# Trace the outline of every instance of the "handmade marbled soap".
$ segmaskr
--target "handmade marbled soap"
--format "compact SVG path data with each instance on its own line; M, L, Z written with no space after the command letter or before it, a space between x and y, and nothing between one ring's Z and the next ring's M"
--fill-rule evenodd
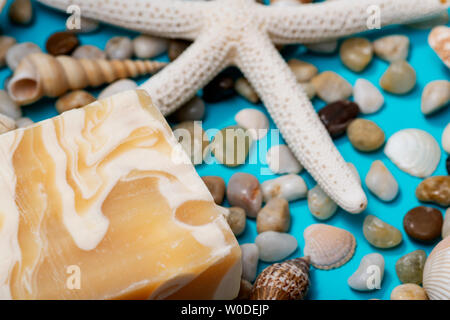
M240 248L220 210L185 154L181 150L169 127L146 93L139 90L125 92L39 123L30 128L13 131L0 136L0 299L7 299L185 299L232 299L238 295L241 275ZM69 285L75 276L79 276L80 289Z

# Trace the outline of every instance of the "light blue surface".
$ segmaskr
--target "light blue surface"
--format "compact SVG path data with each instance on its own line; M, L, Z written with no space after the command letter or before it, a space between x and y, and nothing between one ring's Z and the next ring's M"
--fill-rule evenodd
M312 285L308 297L310 299L368 299L373 298L388 299L392 290L399 282L394 269L396 260L401 256L417 249L423 249L429 254L434 244L425 245L412 241L405 233L402 226L403 215L412 208L420 204L414 195L415 189L421 180L410 176L396 168L385 156L381 150L369 154L356 151L345 136L335 141L338 148L346 160L355 164L363 180L373 160L381 159L395 176L400 186L400 193L397 199L389 204L381 202L366 190L369 200L368 210L359 215L352 215L341 210L326 223L343 228L353 233L357 240L356 254L351 261L341 268L330 271L311 270ZM400 33L409 36L412 43L409 62L416 69L418 81L415 89L406 95L397 96L385 93L385 106L376 114L362 117L375 121L384 131L388 137L397 131L406 128L419 128L427 131L435 137L439 143L443 129L450 119L450 107L430 117L424 117L420 111L420 99L423 88L429 81L450 78L450 73L427 44L428 31L415 30L404 27L394 27L366 35L372 40L387 34ZM15 37L19 42L32 41L45 49L45 41L53 32L64 30L66 15L46 8L35 3L35 20L31 26L24 27L9 25L6 8L1 14L0 25L4 33ZM338 54L324 55L305 53L302 47L288 48L286 57L295 57L315 64L321 71L332 70L338 73L354 84L357 78L363 77L378 85L378 80L387 67L387 63L375 57L368 68L358 75L345 68L340 61ZM346 283L348 277L356 270L362 257L371 252L378 252L385 257L386 269L381 290L368 293L361 293L351 290ZM404 237L403 243L394 249L384 250L371 247L362 235L362 224L366 214L373 214L401 230ZM260 105L255 106L238 96L225 102L207 105L207 113L204 123L204 129L221 128L234 124L234 116L239 110L249 107L264 111L264 107ZM291 257L300 257L304 246L303 231L308 225L320 222L313 218L307 207L306 199L289 204L292 215L292 225L290 233L297 238L300 248ZM232 174L241 171L255 174L262 182L275 176L260 175L260 169L268 166L263 164L257 165L246 165L231 169L218 164L197 166L200 175L219 175L228 181ZM103 49L109 37L119 35L134 36L134 33L103 25L100 30L92 34L79 36L83 44L93 44ZM54 100L46 99L24 109L26 115L37 121L57 115L54 106ZM256 235L255 221L249 221L245 232L239 239L240 243L253 242ZM446 175L445 164L446 155L443 151L440 163L434 175ZM300 174L306 181L309 189L316 184L305 171ZM10 71L4 68L0 72L0 83L2 87L5 78L10 75ZM314 103L317 110L325 104L315 98ZM267 265L260 263L260 271ZM251 151L255 157L256 148ZM95 94L100 90L92 90Z

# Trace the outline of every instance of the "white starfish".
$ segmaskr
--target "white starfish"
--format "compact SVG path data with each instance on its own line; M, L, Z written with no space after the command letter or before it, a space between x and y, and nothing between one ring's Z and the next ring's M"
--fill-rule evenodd
M207 2L191 2L160 0L39 0L47 5L64 10L71 4L79 5L83 16L126 28L162 37L196 40L181 56L141 86L148 91L163 114L169 114L189 99L223 69L230 65L237 65L256 90L287 143L295 155L327 194L340 206L348 212L357 213L366 208L367 199L360 185L337 150L309 100L285 62L273 44L285 44L319 42L367 30L368 8L376 4L380 9L381 25L400 23L438 13L448 6L447 0L345 0L289 7L273 7L261 5L252 0L219 0Z

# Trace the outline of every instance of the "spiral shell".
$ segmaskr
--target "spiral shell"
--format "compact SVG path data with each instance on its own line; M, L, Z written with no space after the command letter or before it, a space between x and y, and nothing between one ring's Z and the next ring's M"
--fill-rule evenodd
M428 42L431 47L447 66L450 68L450 28L445 26L438 26L433 29L429 35Z
M151 61L113 60L99 60L77 59L67 56L62 56L54 57L50 55L42 53L36 53L29 55L21 61L8 85L8 91L12 99L17 103L21 105L29 104L34 102L45 96L50 97L58 97L70 90L79 90L90 86L95 87L106 83L110 83L118 79L153 73L165 66L165 63Z
M306 295L310 284L309 275L309 258L299 258L272 265L263 270L256 280L250 295L250 300L302 300Z
M450 300L450 237L447 237L435 247L426 261L424 269L423 280L423 286L430 300Z

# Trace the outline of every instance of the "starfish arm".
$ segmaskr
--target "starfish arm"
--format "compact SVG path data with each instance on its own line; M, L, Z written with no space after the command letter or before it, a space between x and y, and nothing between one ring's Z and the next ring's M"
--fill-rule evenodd
M153 100L163 114L167 115L174 111L180 106L191 98L216 75L229 64L228 52L230 52L226 39L219 36L213 32L209 32L200 35L194 43L177 58L177 59L151 78L140 87L144 89L150 94Z
M318 42L366 31L375 27L370 24L378 17L382 26L415 20L436 14L447 8L450 4L449 0L365 0L351 1L341 0L290 7L273 7L261 6L257 8L267 23L267 30L273 42L280 44L307 43Z
M203 19L203 8L210 5L207 3L178 1L156 0L117 0L113 1L105 0L38 0L42 3L48 6L65 11L72 5L78 6L81 10L81 16L97 20L117 26L157 36L168 38L194 39L202 29Z
M235 62L254 87L291 150L327 194L340 206L348 212L357 213L365 209L367 204L367 198L359 183L334 145L329 135L316 113L311 103L285 62L278 52L273 46L268 36L248 33L243 40L235 58Z

